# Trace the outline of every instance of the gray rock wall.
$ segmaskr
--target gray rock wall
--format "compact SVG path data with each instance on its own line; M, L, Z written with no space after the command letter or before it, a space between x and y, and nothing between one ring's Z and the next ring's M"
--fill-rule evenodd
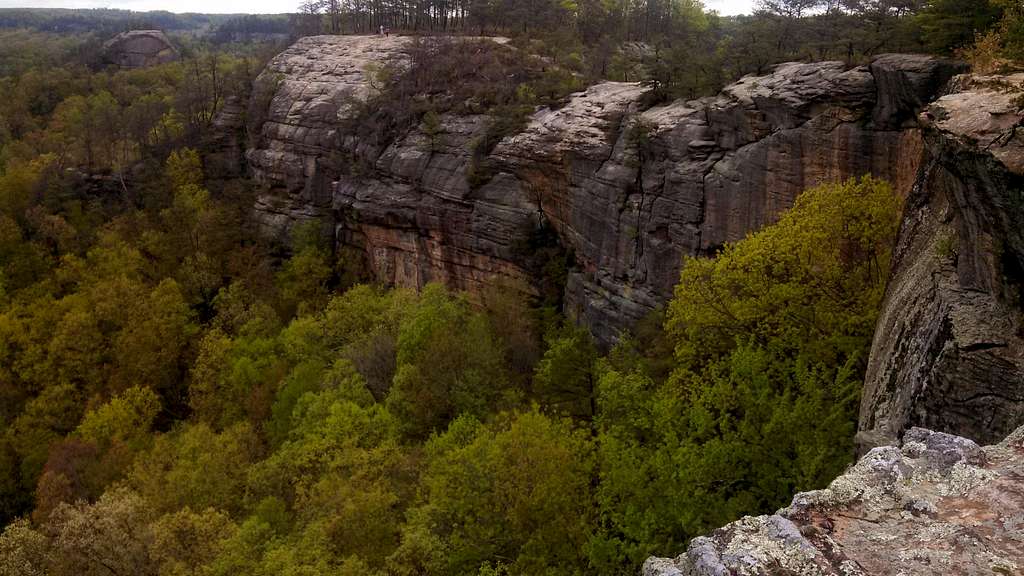
M305 37L273 60L261 78L266 98L253 97L262 108L248 115L265 118L258 138L247 150L248 164L263 189L255 208L268 234L284 238L294 222L316 218L329 222L339 246L361 254L375 278L412 287L434 280L471 291L499 281L532 290L536 271L523 247L541 224L551 225L576 261L565 289L567 310L605 343L671 297L683 256L705 254L775 220L802 190L817 183L870 173L893 181L902 194L908 193L922 156L922 139L914 117L918 108L957 68L950 63L922 56L886 56L865 67L849 69L836 62L782 65L769 76L744 78L715 97L644 109L645 87L638 84L605 82L578 94L559 110L538 109L525 131L501 141L488 160L497 175L487 184L472 190L466 181L471 142L483 132L488 118L443 116L441 135L432 141L419 129L388 143L362 142L343 131L344 120L373 88L366 70L390 59L402 60L406 37ZM344 164L355 155L374 168L356 174Z
M1005 77L958 77L949 93L933 102L922 116L927 146L926 161L909 199L895 250L892 273L874 339L861 407L860 436L866 446L893 439L911 426L923 426L967 436L981 442L996 441L1024 422L1024 348L1021 292L1024 275L1024 123L1024 74Z
M106 61L119 67L131 69L152 66L176 61L179 57L178 51L163 32L159 30L134 30L121 33L104 43L104 56Z

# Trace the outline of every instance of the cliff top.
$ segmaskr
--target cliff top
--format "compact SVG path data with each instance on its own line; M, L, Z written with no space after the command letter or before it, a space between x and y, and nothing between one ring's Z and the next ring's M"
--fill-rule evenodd
M1020 129L1024 123L1024 72L1003 76L961 75L951 82L950 93L941 97L931 104L923 115L925 121L937 129L966 142L986 149L1015 174L1024 174L1024 138L1020 134Z

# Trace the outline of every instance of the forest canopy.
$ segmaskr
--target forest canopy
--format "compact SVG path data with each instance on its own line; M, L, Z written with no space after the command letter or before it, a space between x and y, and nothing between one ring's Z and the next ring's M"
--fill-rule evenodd
M326 249L309 235L277 270L226 198L208 194L196 152L186 148L173 151L156 186L169 188L159 205L129 207L107 222L87 203L42 191L42 201L9 201L3 205L5 276L0 331L2 413L0 504L8 525L0 538L0 574L616 574L632 571L649 554L671 554L690 537L738 515L779 507L793 491L821 486L849 463L859 387L899 210L890 186L868 178L809 189L779 223L727 247L717 258L689 261L664 320L602 355L585 332L510 293L496 292L483 308L437 284L418 292L358 285L340 291ZM3 176L6 191L38 187L44 164Z

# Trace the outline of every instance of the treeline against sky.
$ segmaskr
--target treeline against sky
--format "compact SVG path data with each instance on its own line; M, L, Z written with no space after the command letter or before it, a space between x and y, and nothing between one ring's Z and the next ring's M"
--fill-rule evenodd
M1024 55L1024 21L1020 4L1011 0L762 0L753 15L724 17L705 9L698 0L308 0L300 5L292 23L295 35L354 33L377 33L382 25L395 33L450 33L511 36L587 77L620 80L656 80L666 96L694 97L709 94L747 73L764 73L773 65L783 61L836 59L857 65L882 52L923 52L954 56L979 44L991 57Z

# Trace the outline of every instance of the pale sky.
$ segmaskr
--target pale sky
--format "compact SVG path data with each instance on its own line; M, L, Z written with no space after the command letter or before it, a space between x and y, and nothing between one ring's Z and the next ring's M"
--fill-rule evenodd
M112 8L142 11L155 10L165 10L173 12L224 13L278 13L295 12L300 0L114 0L0 0L0 8L33 7L66 8ZM755 0L703 0L707 9L713 9L724 15L731 15L751 12Z

